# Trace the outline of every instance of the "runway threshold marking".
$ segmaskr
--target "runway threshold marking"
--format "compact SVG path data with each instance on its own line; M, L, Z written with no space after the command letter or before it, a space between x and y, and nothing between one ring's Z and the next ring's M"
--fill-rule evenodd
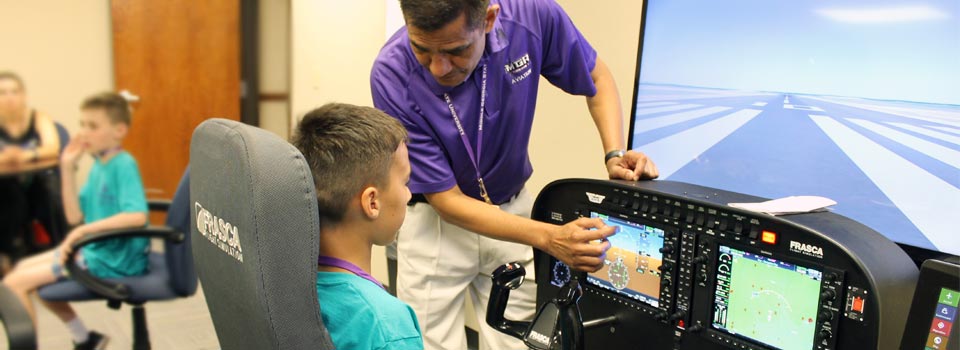
M634 133L644 132L664 127L681 123L690 120L721 112L732 108L729 107L715 106L705 108L687 111L653 118L636 120L634 126Z
M672 135L656 141L641 145L637 148L656 160L657 167L661 178L665 179L680 169L688 163L695 160L703 153L718 143L761 113L761 110L751 109L742 109L722 117Z
M830 117L821 115L808 115L833 141L899 209L940 251L960 252L960 240L953 236L956 227L952 220L945 219L944 213L960 213L960 189L931 174L918 166Z
M848 120L871 131L938 160L960 169L960 152L949 148L894 129L866 120L849 118Z

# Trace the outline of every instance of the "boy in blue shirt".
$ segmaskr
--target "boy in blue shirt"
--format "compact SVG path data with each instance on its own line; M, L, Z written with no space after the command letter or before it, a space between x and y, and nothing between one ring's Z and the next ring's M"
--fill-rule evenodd
M130 109L125 99L116 93L102 93L86 98L81 107L81 130L64 150L61 156L62 194L66 218L73 228L56 249L22 260L2 282L15 293L36 324L36 313L28 296L37 289L66 277L64 265L74 243L88 235L109 230L144 226L147 222L147 204L136 160L120 147L131 123ZM149 239L144 237L131 238L117 238L91 243L78 254L78 263L99 278L108 278L139 275L146 272ZM106 336L86 328L67 302L42 301L70 329L76 349L102 349L109 340ZM95 159L86 182L78 194L75 183L77 162L85 154L91 154Z
M308 113L299 124L293 143L303 154L312 171L320 214L320 256L318 260L317 288L322 318L337 349L423 349L420 327L412 309L388 293L379 282L369 275L372 245L385 245L394 241L405 216L406 205L411 195L406 185L411 174L406 145L406 130L395 120L377 109L343 104L329 104Z

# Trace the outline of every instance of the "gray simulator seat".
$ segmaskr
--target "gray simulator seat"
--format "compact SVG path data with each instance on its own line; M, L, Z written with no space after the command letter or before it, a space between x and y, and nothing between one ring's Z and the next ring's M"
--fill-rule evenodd
M321 317L316 288L316 260L319 253L319 217L312 175L301 153L287 142L264 130L228 120L212 119L201 124L194 132L190 149L192 215L194 219L190 234L198 274L221 347L227 349L334 349Z

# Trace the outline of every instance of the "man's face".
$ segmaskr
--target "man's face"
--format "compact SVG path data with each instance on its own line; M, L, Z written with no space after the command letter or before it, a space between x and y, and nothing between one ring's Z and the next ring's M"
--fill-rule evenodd
M408 32L413 52L420 64L429 70L434 79L441 85L451 87L456 86L464 82L478 64L485 47L485 35L491 26L482 24L472 29L467 25L466 14L462 13L456 20L433 32L426 32L412 26L408 26ZM485 21L492 23L492 19Z
M378 245L386 245L392 243L396 238L396 234L403 222L405 217L407 204L412 196L407 185L409 181L411 169L406 144L401 142L393 156L388 175L387 184L383 187L382 198L383 209L378 220L381 224L377 231L378 236L374 236L374 243Z
M22 112L25 105L25 95L22 87L16 80L10 79L0 79L0 117L7 117L16 113Z

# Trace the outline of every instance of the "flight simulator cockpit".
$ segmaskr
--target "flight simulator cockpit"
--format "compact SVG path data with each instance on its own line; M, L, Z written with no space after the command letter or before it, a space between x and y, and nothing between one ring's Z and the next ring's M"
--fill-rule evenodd
M571 292L563 290L575 279L582 291L577 308L584 328L581 338L585 349L617 348L668 349L893 349L899 346L919 270L907 254L893 242L863 225L842 216L827 212L780 217L748 212L721 203L758 201L756 197L683 183L667 181L627 182L592 180L560 180L543 189L532 211L535 219L560 224L582 217L602 217L608 225L619 225L601 270L590 273L576 272L544 252L536 252L536 276L539 305Z
M960 239L951 218L960 212L960 89L960 45L960 31L956 30L960 1L819 2L783 3L764 1L648 0L644 1L628 147L645 153L659 166L659 180L635 182L567 179L554 182L542 190L533 209L533 219L560 225L580 217L596 217L619 228L599 272L576 272L544 252L535 252L539 311L533 322L521 323L488 313L488 323L538 349L918 349L960 349L956 323L960 284ZM779 216L743 210L728 205L798 195L823 196L838 202L826 211ZM514 266L494 274L494 292L501 300L519 282Z

